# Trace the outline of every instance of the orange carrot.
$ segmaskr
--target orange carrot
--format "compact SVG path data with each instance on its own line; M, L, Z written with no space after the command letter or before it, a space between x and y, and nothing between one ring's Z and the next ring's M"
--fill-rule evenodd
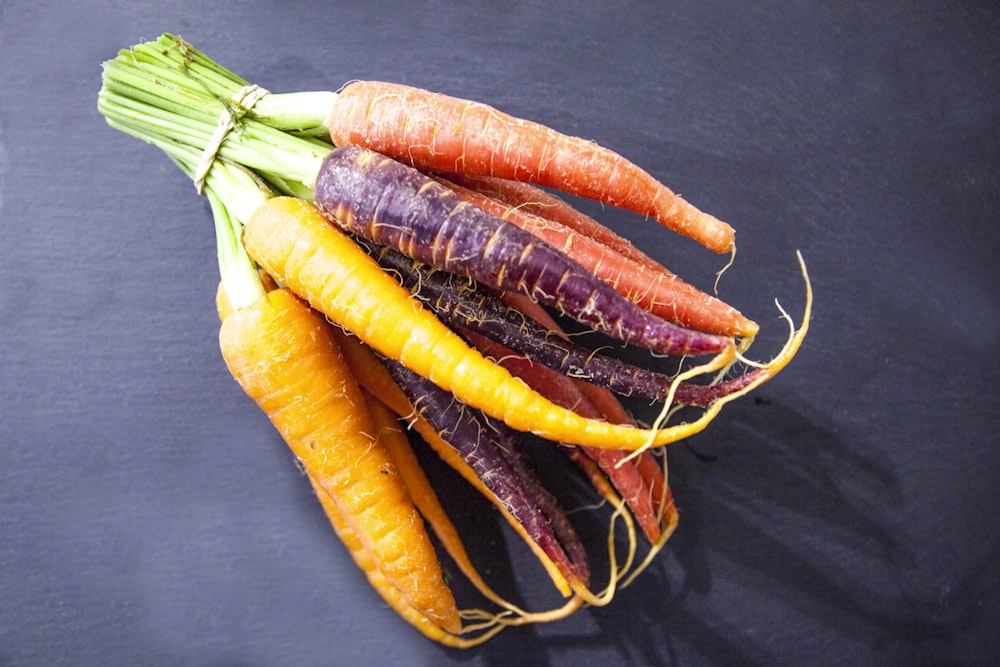
M329 114L330 136L335 145L361 145L428 171L486 175L531 182L627 209L649 217L719 253L734 249L734 231L729 225L694 207L639 167L618 154L591 141L562 134L546 126L509 115L487 105L397 84L360 80L341 88Z
M610 285L618 292L658 316L685 327L713 334L752 337L758 332L759 326L728 304L702 291L662 267L654 268L636 261L601 243L593 237L565 226L558 221L545 218L521 207L512 206L481 193L443 180L463 198L488 212L517 226L550 243Z
M741 391L729 395L708 406L696 420L660 428L642 429L586 419L552 403L472 348L438 320L342 232L329 223L316 208L301 200L286 197L270 199L256 209L242 230L246 251L270 274L332 320L386 356L394 359L464 401L517 430L528 431L557 442L631 450L664 445L700 432L713 420L725 403L747 393L782 369L796 352L807 331L811 292L807 287L807 317L779 355L767 365L768 372ZM678 375L678 383L700 374L716 372L734 360L736 351L730 348L706 363Z
M565 605L558 613L528 613L503 599L486 584L470 561L461 540L414 455L406 437L399 429L395 417L384 403L362 389L366 408L372 420L379 446L384 448L398 471L407 493L422 516L430 523L445 549L460 570L485 597L517 615L517 619L504 619L504 625L559 620L575 610L576 606ZM390 585L376 560L367 551L333 499L311 473L309 478L321 504L336 533L377 592L400 616L428 637L451 647L468 648L479 644L496 634L499 617L479 624L477 637L460 638L443 628L434 620L410 604L396 587ZM217 312L223 321L235 312L223 285L220 281L216 295ZM277 289L268 275L260 275L267 291ZM327 323L327 333L337 339L336 330ZM356 367L347 364L352 373Z
M374 426L380 443L391 457L400 475L409 496L420 513L431 526L445 549L463 573L488 599L504 606L509 604L489 588L470 562L461 539L446 513L410 446L409 441L400 429L395 417L386 404L364 389L365 404ZM216 307L222 321L235 311L225 291L224 285L220 281L216 296ZM270 291L278 288L268 276L262 275L266 289ZM352 373L356 370L350 363L346 362ZM328 332L336 338L336 330L332 329Z
M409 468L396 474L395 462L403 455L392 456L380 431L375 437L367 402L351 377L331 333L333 327L288 290L279 290L270 276L252 267L238 238L239 225L216 189L225 187L227 173L233 186L244 173L219 167L208 177L205 192L213 211L221 280L216 293L216 308L222 324L219 340L223 355L235 378L271 419L304 468L336 532L378 593L401 617L429 637L450 646L467 647L483 642L499 630L488 623L479 623L480 637L457 638L452 632L464 631L455 602L444 581L440 567L409 494L419 492L419 484ZM248 188L244 198L254 201L256 191ZM400 539L404 551L412 545L412 552L400 554ZM431 504L419 495L424 510Z
M305 469L328 493L389 584L397 590L405 601L446 631L459 632L461 623L453 595L444 582L441 569L418 512L413 506L391 458L376 442L374 428L359 390L323 318L285 288L267 293L253 305L237 310L224 319L220 331L220 347L229 370L250 397L263 409Z

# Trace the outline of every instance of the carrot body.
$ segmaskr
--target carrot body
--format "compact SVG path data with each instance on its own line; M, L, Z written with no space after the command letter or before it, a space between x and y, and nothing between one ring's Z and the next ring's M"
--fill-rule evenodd
M605 388L577 379L573 379L580 391L604 420L617 424L634 425L633 418L615 396ZM645 451L635 458L635 464L654 499L667 499L670 494L664 470L656 460L653 452ZM555 320L542 308L537 304L518 295L506 293L501 298L547 329L552 334L564 339L569 338ZM679 403L690 405L709 405L712 401L699 402L700 390L710 390L718 386L691 385L681 382L677 387L677 394L688 393L686 400L675 395L675 400ZM712 398L716 401L721 395Z
M565 596L570 596L571 588L559 568L527 533L523 525L511 514L502 501L487 488L475 472L426 420L421 417L411 403L409 398L391 377L382 360L366 345L353 336L334 330L334 337L339 342L346 361L362 386L378 398L401 418L406 421L439 456L494 505L512 528L528 545L552 579L555 586ZM575 607L569 604L554 613L570 613ZM537 618L539 613L529 615Z
M403 481L408 495L425 520L431 525L442 545L462 572L486 597L504 606L510 606L488 587L470 562L464 546L455 528L440 502L411 448L407 437L400 429L395 415L388 406L369 392L365 396L365 402L381 443L391 457ZM234 310L220 281L216 296L216 306L221 320L225 320ZM353 376L371 374L366 372L357 373L350 360L344 358ZM332 501L323 490L321 499L326 508ZM269 277L264 275L268 290L277 289ZM343 339L338 339L338 346L344 354ZM338 330L330 328L330 332L336 339Z
M476 347L495 358L515 375L555 403L586 417L596 419L603 418L599 411L589 402L574 381L547 368L533 363L528 359L472 332L464 333ZM659 539L659 525L651 503L651 495L645 485L643 478L631 463L621 464L627 453L613 450L585 447L585 453L596 462L632 510L637 522L651 543Z
M686 329L646 312L554 247L531 234L468 203L449 188L407 165L364 148L350 146L334 149L324 160L315 184L316 206L332 221L351 232L396 249L413 258L440 269L471 278L494 288L522 292L611 337L664 354L681 355L714 353L732 346L732 339Z
M327 328L327 321L290 292L283 289L270 292L252 306L226 316L220 330L220 346L229 370L250 397L263 409L298 459L334 502L387 580L409 604L448 631L458 631L461 625L453 596L445 584L439 564L421 518L409 499L392 459L378 444L363 398Z
M392 249L379 246L359 236L356 241L405 287L451 327L471 330L562 374L607 388L621 395L665 399L673 385L673 377L630 364L613 357L603 355L571 342L567 336L554 334L555 323L539 305L524 295L505 293L500 297L479 287L475 282L444 271L435 270ZM764 374L764 370L756 369L735 377L709 385L682 382L677 385L673 400L679 404L704 407L729 394L737 392Z
M461 637L443 629L436 621L411 605L400 593L398 589L390 585L374 560L343 516L339 508L316 480L310 477L311 482L323 509L335 533L345 546L358 567L364 572L370 584L390 607L403 619L427 637L444 645L455 648L470 648L478 645L493 637L505 627L497 625L474 637Z
M606 450L610 456L602 459L594 454L594 448L585 448L588 453L599 462L633 509L647 537L655 543L660 535L660 524L652 529L649 518L645 514L649 505L654 507L656 516L661 518L665 516L668 505L672 500L665 473L665 466L660 466L652 452L646 450L626 459L621 452ZM626 425L635 425L633 419L614 395L606 389L578 379L572 379L573 383L582 397L575 401L586 406L585 416L598 417L612 423ZM504 301L508 302L555 336L566 339L567 335L547 312L537 304L521 296L507 293L500 296ZM631 476L633 472L639 476L641 483L637 483ZM678 393L687 384L682 383L678 387ZM623 468L629 468L628 472L618 472Z
M569 204L563 199L530 183L495 177L454 173L444 175L447 180L519 210L559 224L575 231L580 235L592 239L623 256L652 270L670 273L658 262L650 257L631 242Z
M732 306L704 292L662 267L651 267L601 243L599 239L532 212L525 207L505 203L474 190L455 184L451 185L460 196L491 214L508 221L554 246L615 289L618 293L656 315L681 326L708 333L730 336L754 336L759 329L758 325L745 317Z
M649 217L717 252L730 252L734 246L734 231L728 224L698 210L642 169L615 152L584 139L564 135L538 123L516 118L486 105L392 83L361 81L349 84L340 91L329 115L330 136L335 145L360 145L394 157L425 171L469 173L531 182L634 211Z
M571 601L558 609L540 612L528 612L507 601L490 588L473 565L455 528L427 478L393 409L365 387L366 402L382 443L396 464L411 499L462 573L486 598L516 615L515 619L506 614L502 625L516 625L535 622L549 622L566 617L579 607L578 602ZM339 345L352 374L382 393L392 394L389 400L406 406L406 399L394 386L390 392L388 385L382 385L372 375L384 375L384 367L369 353L364 355L357 340L341 335L331 326L332 333ZM447 645L465 647L475 645L496 632L488 624L477 625L482 633L476 637L465 639L457 638L435 626L431 628L433 635L429 634L406 614L400 614L427 634ZM483 485L475 484L477 490L485 491L488 498L495 503L520 536L528 541L527 532L503 506L498 498L491 497ZM432 436L433 430L423 422L416 429L423 437ZM433 441L432 448L439 452L451 449L442 441ZM465 468L459 473L477 479L470 468ZM431 621L424 617L416 620L422 625ZM445 458L446 463L456 463L457 459ZM369 357L361 362L363 356Z
M454 396L396 362L388 359L385 364L389 373L404 392L417 413L466 461L489 491L501 501L516 521L525 527L527 533L562 571L567 580L577 579L586 587L590 576L585 550L559 504L543 487L519 452L519 447L507 428L483 418L482 413L455 400Z
M664 399L673 384L670 376L626 363L613 357L602 355L555 335L518 309L510 307L495 295L479 287L477 283L444 271L435 270L392 249L377 246L359 237L358 242L408 290L424 303L452 328L461 327L472 330L560 373L604 386L622 395ZM675 399L680 402L692 401L699 404L708 404L700 399L704 391L701 387L684 383L678 389ZM535 304L525 297L524 302Z
M430 525L444 548L467 579L488 599L508 609L512 608L511 604L502 598L489 587L472 564L457 530L451 521L413 451L408 437L403 431L396 414L384 403L369 392L365 392L366 404L377 431L379 440L391 457L399 472L409 496L420 513Z
M697 420L654 430L642 429L586 419L552 403L467 344L414 298L346 235L327 221L316 208L298 198L272 198L257 209L243 228L243 241L249 255L270 274L336 323L388 358L392 358L466 402L517 429L559 442L628 450L665 445L701 432L728 402L768 379L764 377L738 394L731 394L709 406ZM794 355L807 331L805 322L780 355L771 362L769 376L779 371ZM707 373L719 370L735 358L732 349L691 373Z
M659 516L664 516L673 502L665 471L666 452L662 452L665 460L661 463L653 452L644 451L634 460L634 466L640 475ZM618 424L635 424L632 418L617 399L607 390L585 382L576 381L580 390L606 421Z

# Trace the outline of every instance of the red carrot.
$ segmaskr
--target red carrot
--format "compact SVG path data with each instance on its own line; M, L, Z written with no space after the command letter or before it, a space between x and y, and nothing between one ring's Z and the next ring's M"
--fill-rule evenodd
M647 450L640 453L634 460L635 468L641 476L659 516L665 516L674 501L665 474L665 461L667 453L662 450L663 464L659 463L657 455ZM598 411L601 417L611 423L633 425L634 421L618 400L606 390L588 383L577 381L580 390L583 394Z
M702 291L661 266L638 261L614 248L607 246L592 235L600 232L596 229L574 229L558 221L534 213L526 206L509 204L477 191L443 180L463 198L490 213L548 242L610 285L623 296L658 316L681 326L708 333L730 336L754 337L760 327L728 304ZM604 228L594 221L598 228Z
M546 186L653 217L666 226L693 239L716 252L730 252L734 247L734 231L729 225L695 208L638 166L618 154L591 141L565 135L539 124L507 115L487 105L392 83L358 81L341 88L329 115L330 138L337 145L358 145L399 159L423 170L495 176Z
M642 478L644 486L656 509L657 516L670 523L673 501L665 473L665 464L661 466L653 452L646 450L630 457L615 465L633 465ZM581 380L573 380L584 397L593 407L599 417L610 423L625 425L635 425L634 420L614 395L606 389ZM543 327L553 335L565 339L569 338L555 320L542 308L536 303L519 295L507 293L501 295L501 299L523 312L525 316ZM678 387L678 391L685 387L701 389L703 387L681 383ZM663 452L664 462L667 455Z

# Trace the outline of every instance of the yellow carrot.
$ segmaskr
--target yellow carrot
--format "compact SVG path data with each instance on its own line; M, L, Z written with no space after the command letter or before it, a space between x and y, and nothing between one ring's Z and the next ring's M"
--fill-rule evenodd
M471 637L462 637L445 630L435 621L408 603L396 588L390 585L376 563L341 514L338 507L318 482L310 476L310 480L327 517L337 536L346 547L355 563L365 574L370 584L399 616L427 637L444 645L456 648L472 648L490 639L505 627L503 624L493 624L478 635Z
M714 418L725 403L748 392L777 373L793 357L807 331L812 296L807 282L807 314L801 327L790 335L788 343L757 381L709 406L697 420L663 428L643 429L585 418L552 403L478 352L440 322L341 231L337 230L310 203L290 197L271 198L255 210L242 231L246 251L269 273L324 314L374 348L454 394L460 400L519 430L564 443L633 451L671 443L702 431ZM722 369L736 359L736 350L728 349L704 364L679 374L677 382ZM665 410L658 422L666 418Z
M364 390L367 406L377 430L379 442L383 445L394 461L411 499L434 532L459 569L485 598L504 608L525 615L517 607L492 590L483 579L470 560L461 539L419 463L406 435L399 424L398 416L384 403L368 391Z

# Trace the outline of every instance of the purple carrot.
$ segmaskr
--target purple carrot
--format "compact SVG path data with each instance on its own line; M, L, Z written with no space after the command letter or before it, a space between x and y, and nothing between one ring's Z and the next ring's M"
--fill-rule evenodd
M501 423L486 419L480 411L477 416L482 418L478 421L493 431L500 452L517 475L528 494L546 517L564 549L568 554L576 574L584 585L589 584L590 571L585 549L557 498L546 489L525 457L517 441L516 433Z
M369 150L354 146L337 147L324 160L315 185L316 206L332 221L351 232L400 251L410 257L440 269L469 278L496 289L519 292L556 309L599 332L625 342L663 354L678 355L715 353L732 347L732 339L680 327L643 310L553 246L523 230L464 201L456 192L413 168Z
M520 454L515 435L503 425L486 418L480 411L463 404L447 392L393 360L380 357L393 379L408 397L415 410L442 438L446 443L457 451L483 483L525 529L526 533L559 568L565 574L571 573L586 586L589 582L589 567L582 543L556 499L542 487L534 472Z
M409 290L451 327L469 329L564 375L602 386L621 395L642 397L661 400L666 398L674 379L667 375L632 365L616 358L595 353L552 332L536 320L511 307L501 299L480 287L476 282L445 271L436 270L397 251L377 244L367 239L355 237L358 243ZM685 382L679 383L674 398L674 403L703 407L750 384L762 371L757 370L713 385L702 385Z

